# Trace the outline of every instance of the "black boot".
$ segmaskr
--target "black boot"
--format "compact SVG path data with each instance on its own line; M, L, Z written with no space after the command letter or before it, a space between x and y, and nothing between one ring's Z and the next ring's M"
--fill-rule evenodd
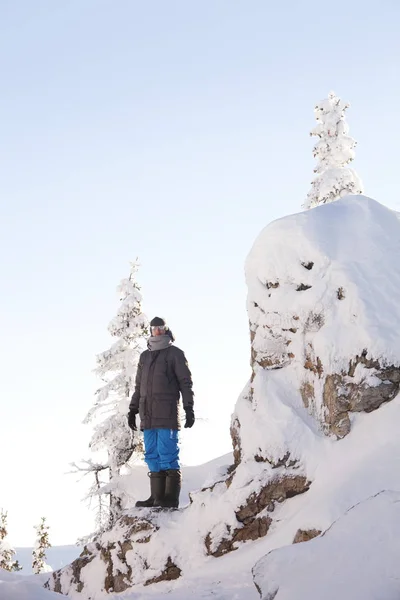
M163 501L165 495L166 483L166 471L161 471L159 472L149 472L150 482L151 495L147 500L141 501L137 501L135 505L137 507L147 507L160 506Z
M179 508L179 497L181 489L181 470L166 470L165 496L160 506L167 508Z

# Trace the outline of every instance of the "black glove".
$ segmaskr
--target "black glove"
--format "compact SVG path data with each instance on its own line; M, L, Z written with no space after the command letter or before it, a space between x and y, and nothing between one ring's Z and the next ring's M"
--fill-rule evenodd
M184 409L186 414L186 419L184 427L187 428L191 428L193 425L195 421L195 417L194 413L193 408L189 407Z
M134 431L137 431L136 420L136 416L137 412L130 410L128 414L128 423L129 427Z

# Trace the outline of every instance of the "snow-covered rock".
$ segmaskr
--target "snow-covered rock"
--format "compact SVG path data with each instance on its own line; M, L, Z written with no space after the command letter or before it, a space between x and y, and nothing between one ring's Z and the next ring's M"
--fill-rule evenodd
M217 462L204 468L207 474L190 494L190 503L178 512L129 509L113 528L86 546L80 558L51 576L49 588L81 600L101 597L103 593L120 592L134 586L184 578L211 559L242 550L246 542L263 539L265 551L318 535L354 505L385 489L400 489L400 446L397 425L400 418L400 340L399 317L400 263L397 259L400 246L400 221L397 214L371 199L354 195L271 223L258 237L247 259L248 309L250 323L252 376L236 404L231 426L235 464Z
M236 460L264 460L272 464L304 462L304 451L312 448L318 428L325 434L333 433L340 438L350 433L351 413L374 410L397 394L400 381L400 305L398 301L400 286L400 223L396 213L373 200L363 196L350 196L344 199L275 221L266 227L258 237L247 259L248 309L251 331L253 376L236 406L232 430Z
M257 563L253 569L254 581L260 593L262 600L339 600L357 600L394 599L400 597L400 579L398 575L400 558L400 492L384 491L358 504L341 517L322 535L308 542L285 547L272 551Z

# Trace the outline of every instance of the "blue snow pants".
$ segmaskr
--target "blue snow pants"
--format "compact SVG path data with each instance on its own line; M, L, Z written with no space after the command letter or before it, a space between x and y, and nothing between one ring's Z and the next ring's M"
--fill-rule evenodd
M178 430L170 429L164 429L157 428L153 429L144 429L145 460L150 472L157 472L167 470L177 470L180 468L179 461L179 434Z

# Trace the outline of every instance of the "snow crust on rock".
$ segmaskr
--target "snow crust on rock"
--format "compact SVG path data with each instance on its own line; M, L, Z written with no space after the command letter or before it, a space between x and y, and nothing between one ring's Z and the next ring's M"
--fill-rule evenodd
M314 600L322 598L326 600L375 600L379 598L388 600L400 597L400 581L398 574L400 555L400 491L383 491L375 496L365 500L351 509L332 524L325 534L306 543L297 544L273 551L258 562L254 569L254 578L263 600L273 598L277 600Z
M249 289L247 306L250 322L275 327L296 326L293 316L308 319L311 308L315 314L324 311L325 324L313 337L315 350L331 373L345 366L348 358L367 348L370 355L389 364L400 360L400 328L396 326L400 316L400 304L397 296L400 284L400 226L397 213L366 196L349 196L333 203L305 212L288 216L270 223L259 235L246 261L246 281ZM343 289L346 302L337 302L336 291ZM270 295L265 293L267 282L279 283L279 288L270 288ZM301 283L312 287L304 291L296 291ZM270 341L262 339L260 330L259 348ZM296 343L293 339L290 350L295 353ZM310 323L310 330L318 328L318 324ZM312 262L313 266L309 270L304 266Z

